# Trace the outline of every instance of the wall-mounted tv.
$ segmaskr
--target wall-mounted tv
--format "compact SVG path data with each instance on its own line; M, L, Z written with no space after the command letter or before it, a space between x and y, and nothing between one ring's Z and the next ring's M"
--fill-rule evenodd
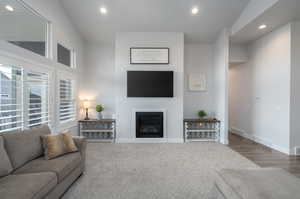
M127 97L173 97L173 71L127 71Z

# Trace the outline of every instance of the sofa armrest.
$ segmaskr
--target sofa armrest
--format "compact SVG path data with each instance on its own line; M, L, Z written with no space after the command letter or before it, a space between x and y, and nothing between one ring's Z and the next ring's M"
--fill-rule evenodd
M81 154L83 162L83 164L85 164L86 156L86 151L87 143L86 138L77 136L73 136L73 139L76 146Z

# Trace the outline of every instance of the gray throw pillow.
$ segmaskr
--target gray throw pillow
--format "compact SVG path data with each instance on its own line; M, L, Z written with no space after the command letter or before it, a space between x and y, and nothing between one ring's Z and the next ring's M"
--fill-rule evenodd
M2 136L0 136L0 161L1 159L0 164L0 177L2 177L8 175L12 172L13 169L10 161L6 151L4 147L4 142Z

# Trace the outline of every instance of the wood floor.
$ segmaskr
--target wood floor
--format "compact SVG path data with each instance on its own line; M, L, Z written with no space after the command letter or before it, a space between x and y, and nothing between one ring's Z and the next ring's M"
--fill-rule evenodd
M247 139L234 134L230 134L229 139L229 147L235 151L254 162L258 165L262 167L269 167L282 168L286 170L300 178L300 156L289 156L277 151Z

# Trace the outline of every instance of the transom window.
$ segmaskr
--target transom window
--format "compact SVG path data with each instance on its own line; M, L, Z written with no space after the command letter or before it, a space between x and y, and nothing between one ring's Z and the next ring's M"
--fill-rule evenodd
M49 57L49 43L50 45L49 36L49 22L43 17L22 1L18 0L0 0L0 25L1 29L0 34L0 40L3 40L20 47L26 49L39 55Z
M76 55L75 50L72 50L59 43L57 45L57 62L69 67L74 68L76 68Z

